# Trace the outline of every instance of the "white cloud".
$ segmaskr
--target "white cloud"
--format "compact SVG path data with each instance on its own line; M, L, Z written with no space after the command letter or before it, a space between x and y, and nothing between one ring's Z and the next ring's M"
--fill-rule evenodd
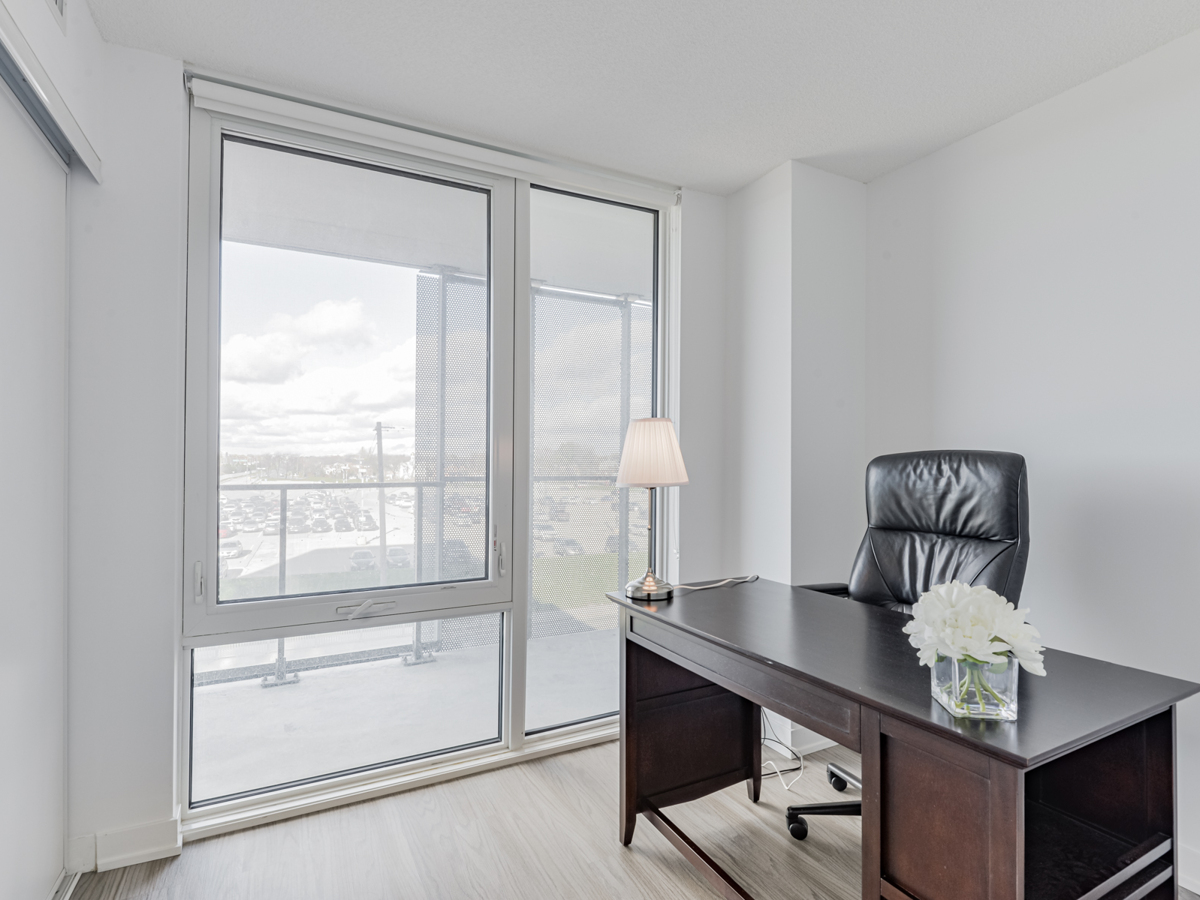
M346 301L325 300L317 303L307 312L299 316L280 314L273 316L268 323L269 330L259 336L242 333L232 334L222 345L221 376L224 382L280 384L301 376L304 372L305 357L318 352L324 353L369 348L374 342L374 327L366 317L360 299Z
M307 312L297 317L284 314L274 316L269 324L272 329L279 331L290 331L310 341L319 341L326 345L332 344L344 347L364 346L371 344L374 329L365 316L362 302L356 298L348 301L325 300L317 303Z
M393 437L411 444L411 437L415 403L415 338L403 344L351 364L319 366L280 383L228 381L222 385L222 448L228 452L257 453L277 452L327 454L349 453L371 443L374 421L383 421L402 430Z
M628 423L621 421L621 357L622 339L620 314L591 313L586 316L568 305L562 312L547 302L546 316L557 312L565 318L573 313L582 321L574 327L554 333L549 339L540 336L537 352L534 403L535 451L555 450L562 443L579 442L599 454L617 453ZM648 317L634 320L631 337L631 418L649 415L649 371L645 364L649 359L651 332Z
M224 381L241 382L282 383L300 374L305 348L290 334L282 332L272 332L258 336L235 334L226 341L222 349L221 362L221 376Z

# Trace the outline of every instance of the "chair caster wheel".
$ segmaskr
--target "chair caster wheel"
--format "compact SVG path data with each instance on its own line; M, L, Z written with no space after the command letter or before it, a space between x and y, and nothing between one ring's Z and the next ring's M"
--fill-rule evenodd
M828 779L830 784L836 791L843 792L847 789L848 783L840 777L832 773L828 773Z
M807 837L808 831L808 827L805 819L798 818L788 823L789 833L797 840L803 840Z

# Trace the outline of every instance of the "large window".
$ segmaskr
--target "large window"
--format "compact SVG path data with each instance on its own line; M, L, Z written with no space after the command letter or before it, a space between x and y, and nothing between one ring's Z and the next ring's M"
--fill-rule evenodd
M218 603L484 578L488 555L488 191L227 137L222 146L219 398Z
M618 707L618 609L604 597L644 571L648 553L646 492L615 487L622 443L629 420L654 415L657 214L649 210L536 188L530 195L530 256L532 320L531 538L526 731L533 732L614 712Z
M345 787L521 750L526 735L612 715L617 710L617 613L603 595L640 573L646 563L649 516L644 496L614 486L624 433L630 419L656 414L662 207L574 193L399 150L383 141L349 139L346 129L296 130L196 107L192 117L186 398L183 785L192 817L254 807L257 795L284 791L292 799L334 777Z

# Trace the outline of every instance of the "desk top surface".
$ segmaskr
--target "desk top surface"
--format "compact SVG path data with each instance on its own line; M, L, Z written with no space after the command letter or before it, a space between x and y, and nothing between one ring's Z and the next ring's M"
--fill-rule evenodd
M929 669L918 664L917 654L901 629L909 617L889 610L775 582L760 580L751 583L683 593L670 601L653 604L632 601L617 593L607 594L612 601L644 617L667 624L742 655L787 671L880 711L944 733L985 753L1023 767L1036 765L1142 719L1200 691L1198 684L1052 649L1045 650L1045 678L1022 672L1018 688L1019 718L1015 723L954 719L931 697Z

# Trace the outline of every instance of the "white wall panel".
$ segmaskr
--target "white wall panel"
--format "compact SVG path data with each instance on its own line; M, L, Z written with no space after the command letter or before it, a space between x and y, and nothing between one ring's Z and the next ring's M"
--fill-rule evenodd
M43 897L49 893L64 866L64 766L65 490L67 337L67 177L62 165L5 86L0 86L0 471L5 479L0 527L0 572L3 576L0 613L0 897Z
M155 837L146 852L162 848L158 823L176 817L176 656L178 652L182 539L182 468L186 101L180 62L107 45L102 62L107 97L97 139L106 149L104 184L73 170L71 232L70 609L69 834L81 838L150 829ZM132 858L139 848L122 845L122 855Z

